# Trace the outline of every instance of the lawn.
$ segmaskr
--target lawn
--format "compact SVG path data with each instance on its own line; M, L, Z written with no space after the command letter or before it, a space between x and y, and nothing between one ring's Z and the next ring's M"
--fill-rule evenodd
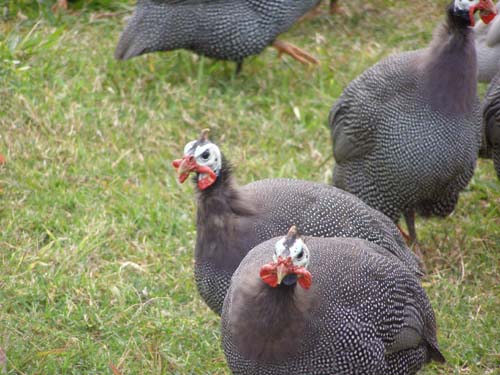
M281 37L313 53L322 63L317 67L305 67L285 56L279 61L272 47L245 62L242 74L234 76L235 64L202 58L185 51L146 55L126 62L114 61L113 52L126 17L133 10L133 1L87 0L71 4L69 13L51 14L51 1L3 1L0 25L0 151L8 161L0 167L0 374L229 374L219 342L219 319L201 301L193 281L193 257L196 203L192 184L179 185L170 161L181 156L184 144L197 137L201 128L211 127L211 135L234 165L236 177L241 184L269 177L290 177L330 183L333 162L327 120L329 109L344 87L362 71L390 53L418 48L429 42L434 26L443 19L444 1L341 0L343 15L325 15L299 24ZM500 184L489 161L480 161L475 176L449 219L416 221L428 272L423 282L437 315L440 345L448 363L426 368L422 374L500 374Z

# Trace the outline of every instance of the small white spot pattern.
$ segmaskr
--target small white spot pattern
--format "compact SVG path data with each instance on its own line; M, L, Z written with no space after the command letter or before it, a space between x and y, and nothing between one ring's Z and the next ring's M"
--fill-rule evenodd
M245 287L239 284L241 274L258 273L260 266L271 259L277 238L264 242L249 252L236 271L224 303L221 326L223 348L229 365L234 374L251 375L307 374L312 375L350 375L354 374L379 375L414 375L428 360L427 347L424 340L437 346L435 334L435 320L433 311L417 277L398 261L385 255L385 250L369 242L357 239L325 238L309 238L304 239L311 252L309 269L312 275L318 302L316 310L310 312L299 354L278 363L261 363L257 360L251 360L241 355L233 342L232 332L228 322L238 318L228 314L242 309L231 308L233 289ZM407 347L400 351L393 352L389 349L397 336L413 317L407 314L415 315L424 322L422 331L417 333L424 339L417 347ZM260 293L274 293L274 289L265 287ZM255 315L256 322L263 318ZM243 303L253 303L239 299ZM287 314L285 310L277 314Z
M364 154L353 157L335 158L333 185L355 194L371 206L386 214L394 221L398 221L403 211L414 209L423 216L446 216L452 212L458 200L459 194L467 185L473 175L480 143L480 125L479 102L477 97L472 114L451 116L431 108L426 98L421 95L421 85L423 78L419 70L413 68L426 51L420 50L399 54L385 59L366 71L349 84L330 112L330 122L334 146L334 155L339 152L333 132L342 130L344 135L352 144L352 150L363 148L367 150Z
M483 103L483 127L484 125L483 134L484 138L483 141L482 150L487 157L491 157L493 159L494 165L498 178L500 179L500 72L495 75L495 76L491 82L484 100Z
M237 0L159 1L143 0L138 2L133 15L121 36L118 49L123 50L132 48L142 52L167 51L178 49L187 49L199 54L218 59L240 62L245 58L259 53L276 39L279 34L289 29L293 23L317 4L320 0Z
M262 211L254 218L254 233L247 232L247 243L259 243L287 232L292 225L296 225L302 235L321 237L353 237L365 239L375 243L387 250L387 256L397 258L415 273L420 273L419 261L406 245L394 223L387 217L378 211L370 207L358 198L332 186L305 181L288 179L267 179L254 182L239 188L240 195L247 198L257 207L261 207ZM230 283L231 273L222 272L224 257L216 261L197 261L195 267L197 285L201 296L214 311L220 314L225 294ZM225 230L217 231L218 241L214 244L197 241L196 253L207 254L215 246L220 254L227 254L233 252L246 254L251 248L240 249L236 243L226 247L220 245L227 243ZM208 216L201 221L211 221L212 217Z

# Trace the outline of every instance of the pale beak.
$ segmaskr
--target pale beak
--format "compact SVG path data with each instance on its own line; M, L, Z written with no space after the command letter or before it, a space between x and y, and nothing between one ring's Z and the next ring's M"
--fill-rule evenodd
M173 167L176 168L179 177L178 177L180 182L182 183L186 180L189 175L191 171L196 170L197 166L197 165L192 155L187 155L180 159L174 160L172 163Z
M287 268L285 264L279 264L277 267L277 284L280 285L282 281L287 275Z

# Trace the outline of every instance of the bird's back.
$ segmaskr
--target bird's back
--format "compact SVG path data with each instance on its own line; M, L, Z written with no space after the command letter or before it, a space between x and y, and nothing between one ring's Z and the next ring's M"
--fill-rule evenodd
M416 273L420 275L420 267L418 259L407 247L398 229L388 217L367 205L363 201L351 194L331 186L302 180L282 179L268 179L254 182L242 187L243 191L252 196L256 205L260 207L260 214L256 223L257 235L260 241L264 241L287 231L291 225L297 225L304 235L320 237L352 237L365 239L375 243L386 249Z

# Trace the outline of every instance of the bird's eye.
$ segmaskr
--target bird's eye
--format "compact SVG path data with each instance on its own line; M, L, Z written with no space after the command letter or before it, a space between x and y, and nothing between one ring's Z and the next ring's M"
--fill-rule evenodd
M207 160L209 158L210 154L211 153L207 150L203 152L201 156L204 160Z
M300 260L302 259L304 255L304 251L302 249L298 255L297 254L297 259Z

